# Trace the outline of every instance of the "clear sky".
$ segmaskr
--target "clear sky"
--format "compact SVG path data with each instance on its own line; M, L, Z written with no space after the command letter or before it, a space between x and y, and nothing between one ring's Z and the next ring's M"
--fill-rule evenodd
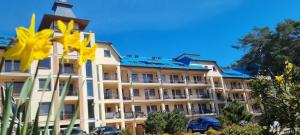
M300 20L300 0L70 0L74 6L74 11L77 17L92 20L86 30L96 32L97 40L112 42L121 55L134 54L146 56L158 56L170 58L175 57L184 52L200 54L203 59L216 60L221 66L225 66L229 65L240 58L244 52L233 49L230 46L238 43L238 38L241 37L252 30L254 26L262 27L265 26L273 27L278 23L288 19ZM46 13L52 13L51 8L54 0L1 0L0 9L0 35L15 35L14 29L18 26L28 26L30 19L32 13L36 13L38 26L42 17Z

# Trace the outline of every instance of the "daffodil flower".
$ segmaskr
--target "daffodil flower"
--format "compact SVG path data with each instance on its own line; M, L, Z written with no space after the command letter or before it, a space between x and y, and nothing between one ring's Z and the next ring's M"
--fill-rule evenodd
M4 52L4 56L6 59L19 60L20 60L20 70L22 71L26 71L31 65L34 60L40 60L44 59L48 57L50 53L52 45L51 40L51 36L53 35L54 31L50 29L46 29L36 33L35 30L35 15L33 14L31 19L31 23L29 29L22 27L18 27L16 30L17 40L16 45L12 46L8 50Z
M78 64L81 65L87 61L88 60L94 61L95 58L96 44L93 45L93 47L87 47L90 42L91 38L90 36L86 39L85 39L80 43L79 56Z
M65 23L59 20L60 21L57 21L58 28L61 32L62 34L56 41L60 42L63 46L63 54L66 58L68 61L68 57L69 49L79 50L80 46L80 35L78 31L75 31L72 35L72 31L74 26L74 22L72 19L68 24L68 26L65 25Z

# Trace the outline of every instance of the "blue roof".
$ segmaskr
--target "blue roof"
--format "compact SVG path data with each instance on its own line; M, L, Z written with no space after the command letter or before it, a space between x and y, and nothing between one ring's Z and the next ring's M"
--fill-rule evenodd
M141 67L161 68L172 69L185 69L202 70L210 70L206 68L199 66L188 65L181 62L177 61L173 59L162 58L158 57L155 58L151 57L145 57L125 56L121 61L121 65L124 66Z
M223 70L224 72L223 73L223 77L233 78L237 78L248 79L254 78L254 77L244 73L238 72L240 71L232 70Z
M7 37L3 36L0 35L0 47L7 47L11 41L11 39Z

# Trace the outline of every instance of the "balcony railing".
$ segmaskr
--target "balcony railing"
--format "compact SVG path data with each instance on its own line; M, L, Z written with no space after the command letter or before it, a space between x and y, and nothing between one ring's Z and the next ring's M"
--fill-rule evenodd
M123 96L123 100L131 100L131 97L129 96Z
M118 80L118 77L115 75L104 75L103 78L103 80Z
M126 119L130 119L135 117L136 118L144 118L146 116L144 112L134 112L136 113L132 112L125 112L124 114Z
M63 114L65 113L61 113L61 115L60 119L63 120L68 120L72 119L73 114L67 113Z
M120 118L120 113L118 112L107 112L109 113L105 113L105 118L108 119L116 119Z
M136 78L131 80L133 81L131 82L138 83L158 83L158 81L159 83L158 78Z
M191 84L208 84L208 81L204 80L199 81L193 80L189 80L188 83Z
M161 82L166 83L173 83L176 84L174 83L184 84L185 82L186 81L179 79L181 80L164 80Z
M190 95L190 98L197 99L209 99L210 97L210 95L208 94L201 94L197 95Z
M71 89L72 90L67 90L66 96L78 96L77 90ZM59 94L61 97L62 90L60 90Z
M242 89L242 87L240 86L227 86L228 89Z
M174 100L175 99L186 99L186 95L182 95L184 94L180 95L174 95L172 96Z
M145 100L157 99L161 99L160 98L159 96L145 96Z
M104 98L107 99L119 99L119 96L115 94L104 94Z
M205 109L201 110L193 110L192 113L195 114L206 114L213 113L213 111L209 109Z

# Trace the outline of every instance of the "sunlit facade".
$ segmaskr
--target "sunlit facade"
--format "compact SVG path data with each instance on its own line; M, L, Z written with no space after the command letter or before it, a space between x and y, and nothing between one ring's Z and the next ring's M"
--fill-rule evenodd
M41 105L40 118L40 127L44 126L57 74L59 68L61 69L58 90L55 94L55 98L54 105L57 106L61 91L69 76L72 75L71 85L64 101L64 105L59 123L62 130L69 125L72 114L75 110L75 105L79 99L80 112L74 125L88 132L95 127L107 125L114 126L121 129L128 128L137 129L133 131L137 134L142 134L143 130L143 125L149 113L155 111L171 111L178 109L189 118L195 118L203 116L215 116L221 113L221 109L229 102L237 100L245 104L248 110L257 115L261 113L260 107L256 105L254 101L250 100L250 92L249 81L253 78L245 74L233 70L229 71L224 70L214 61L201 59L197 54L183 54L177 57L168 59L159 57L145 57L134 55L121 56L109 42L100 42L95 40L95 33L83 31L90 21L76 18L72 10L72 5L64 0L55 1L53 8L54 14L48 14L44 16L40 25L39 29L50 28L56 30L54 37L60 35L57 29L56 21L61 20L67 22L71 20L75 20L75 28L80 31L82 39L89 35L93 36L90 44L97 43L97 48L95 61L87 63L81 67L77 65L78 55L75 51L68 54L70 61L60 65L59 62L62 57L62 47L58 43L54 42L51 54L48 59L41 60L37 79L35 83L33 97L31 105L31 120L33 120L39 103ZM0 84L5 87L9 84L13 84L13 95L17 100L24 83L28 77L33 76L38 62L33 63L30 69L26 72L19 72L20 61L5 60L0 77ZM51 78L51 82L48 88L44 89L43 87L49 74ZM1 58L6 45L0 45L1 49ZM57 109L55 106L52 115L53 117ZM42 99L41 96L44 91L46 93ZM53 125L54 118L51 119Z

